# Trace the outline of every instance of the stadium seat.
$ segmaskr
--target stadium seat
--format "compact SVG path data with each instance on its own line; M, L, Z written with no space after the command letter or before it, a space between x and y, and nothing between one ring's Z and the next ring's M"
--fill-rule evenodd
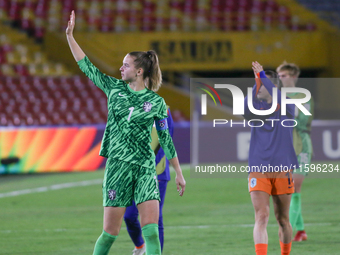
M72 9L77 11L77 29L85 31L120 32L141 30L146 31L162 31L166 30L179 31L196 31L207 30L242 31L268 29L313 30L317 29L313 21L303 23L295 16L290 13L290 8L279 4L273 0L185 0L119 0L115 1L111 0L18 0L0 0L0 10L4 11L13 25L28 32L32 30L37 40L42 40L46 30L55 31L63 31ZM107 104L106 95L100 90L86 77L69 74L63 65L48 61L47 57L40 51L33 47L34 51L29 48L11 42L9 35L4 34L0 36L0 74L8 76L0 84L0 107L6 115L0 115L0 123L7 125L44 125L105 123L107 116ZM174 112L174 118L179 121L185 118L181 112ZM321 5L316 0L312 2Z
M325 0L321 1L307 0L298 0L298 2L305 6L307 8L319 14L320 18L322 18L326 20L332 24L338 27L340 27L340 21L339 23L340 17L340 5L339 1L335 0ZM310 22L304 26L306 30L316 30L316 26L312 21ZM297 29L300 27L295 25L293 29Z
M261 30L262 26L255 21L254 10L259 11L266 28L279 29L285 28L290 29L296 29L296 26L287 26L291 21L285 21L277 22L281 6L274 0L263 1L259 0L202 0L198 1L190 0L185 1L179 0L119 0L115 1L107 0L71 0L29 1L23 2L15 0L9 0L9 5L6 1L0 0L0 8L6 15L0 14L0 18L7 15L14 24L21 23L21 28L35 36L37 41L42 41L46 28L50 31L62 31L65 27L69 18L69 14L74 9L77 13L77 31L84 31L120 32L133 31L162 31L166 30L175 31L192 31L212 29L217 30L249 30L254 27ZM317 5L320 10L336 10L340 5L331 0L326 0L325 3L319 2L308 3L308 1L300 0L308 6ZM312 29L313 26L298 24L299 29ZM245 13L242 18L238 18L240 13ZM224 16L231 16L232 22L230 22L230 18ZM290 19L289 15L284 19Z
M93 85L88 78L79 76L43 77L38 77L22 76L19 78L8 76L0 79L0 109L4 109L0 118L1 125L67 125L82 124L105 123L107 114L107 102L105 94Z

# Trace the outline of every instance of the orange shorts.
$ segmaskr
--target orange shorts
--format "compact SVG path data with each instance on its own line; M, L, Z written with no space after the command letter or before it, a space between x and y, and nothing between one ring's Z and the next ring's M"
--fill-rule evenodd
M277 195L290 194L294 193L294 184L292 176L292 172L271 172L263 173L255 172L251 172L248 176L248 186L249 192L256 191L263 191L271 195Z

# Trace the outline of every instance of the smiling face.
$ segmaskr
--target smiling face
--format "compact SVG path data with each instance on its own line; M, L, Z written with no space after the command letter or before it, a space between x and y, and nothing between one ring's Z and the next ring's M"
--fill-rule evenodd
M121 71L122 79L123 80L128 83L136 81L138 76L143 73L141 68L138 69L138 71L135 67L134 60L135 58L130 56L129 54L127 55L126 55L123 61L123 65L122 66L119 70Z

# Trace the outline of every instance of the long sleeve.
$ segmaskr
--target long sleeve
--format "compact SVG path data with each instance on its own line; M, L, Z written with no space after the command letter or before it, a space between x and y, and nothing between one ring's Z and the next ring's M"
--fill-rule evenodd
M101 72L98 68L94 66L88 58L86 55L84 58L77 62L79 67L92 82L98 87L108 96L110 91L114 86L119 84L120 82L121 81L113 77L107 75Z
M264 71L259 72L261 81L266 88L270 95L273 96L273 88L277 88L276 87L267 76L266 76ZM278 96L280 101L277 102L281 103L281 93L278 89Z
M163 149L167 159L171 159L177 157L177 153L170 134L167 121L168 116L167 112L167 108L165 103L163 99L162 102L156 117L155 122L160 144Z
M295 120L296 120L298 124L296 127L296 128L298 131L307 132L307 133L311 131L311 123L313 119L314 113L314 105L313 98L311 98L311 100L303 105L309 111L313 114L310 116L304 114L299 110L296 109L296 112L297 116L295 116Z
M170 134L168 128L167 130L161 131L157 131L159 137L159 141L161 146L162 147L167 158L169 160L173 158L177 157L177 153Z
M255 86L254 84L252 92L253 104L254 108L259 110L261 108L261 104L259 100L257 98L257 94L261 86L261 81L258 77L256 80ZM256 117L256 118L260 117L250 112L248 105L248 96L246 96L244 100L244 115L243 117L248 120Z

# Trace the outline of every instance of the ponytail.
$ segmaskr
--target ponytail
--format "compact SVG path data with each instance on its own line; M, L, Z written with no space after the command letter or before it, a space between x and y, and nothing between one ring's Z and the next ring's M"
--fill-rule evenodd
M135 58L134 62L135 66L136 69L141 68L143 69L143 80L147 81L146 87L151 90L156 92L160 88L162 81L162 76L161 71L159 65L158 57L155 51L151 50L146 52L142 51L138 51L130 52L129 55Z

